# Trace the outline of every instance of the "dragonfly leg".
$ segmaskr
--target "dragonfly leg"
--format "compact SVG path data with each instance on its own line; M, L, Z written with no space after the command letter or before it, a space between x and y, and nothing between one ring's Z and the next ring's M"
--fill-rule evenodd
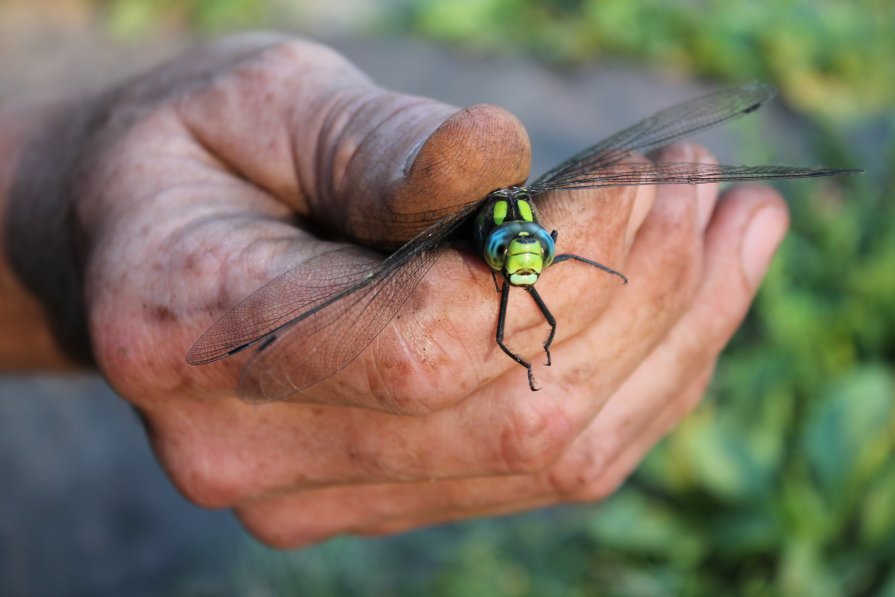
M556 320L543 301L539 294L533 286L530 286L525 288L538 306L543 315L550 326L550 333L543 346L547 357L546 366L550 366L551 362L550 347L554 339L556 328Z
M551 266L564 261L575 260L593 266L610 274L617 276L623 280L625 284L628 284L628 279L624 274L597 262L583 257L571 254L564 254L556 256Z
M500 293L501 292L501 288L498 282L497 276L497 272L493 270L491 270L492 278L493 281L495 286L496 292Z
M531 363L519 355L515 353L508 347L504 343L505 322L510 288L510 284L504 281L501 293L500 307L496 338L497 343L506 355L527 369L529 385L532 391L537 391L538 389L535 384L533 374Z

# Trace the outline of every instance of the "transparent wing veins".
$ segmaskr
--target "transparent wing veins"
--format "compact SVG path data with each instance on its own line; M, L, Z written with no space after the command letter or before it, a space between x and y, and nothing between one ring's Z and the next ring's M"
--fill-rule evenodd
M581 176L620 162L634 152L644 153L662 147L680 139L730 121L756 110L776 94L775 87L756 82L731 89L720 91L675 105L637 123L582 151L561 163L534 181L529 187L533 194L565 188L570 181L575 181Z
M239 397L251 401L283 399L286 395L272 396L263 384L270 380L282 386L285 393L293 393L339 370L359 354L392 319L462 226L474 215L476 204L470 204L421 233L387 258L365 249L346 247L320 254L281 274L228 311L200 337L187 355L189 364L204 364L226 357L256 344L261 345L245 367L238 388ZM281 370L278 362L288 363L294 372ZM271 378L275 368L280 379ZM304 378L296 378L304 370ZM303 366L303 357L310 362Z
M565 178L560 189L567 190L620 186L655 184L699 184L713 182L816 177L858 173L862 170L838 168L767 165L754 166L692 163L680 162L657 162L653 163L625 163L606 166L595 172L584 172Z

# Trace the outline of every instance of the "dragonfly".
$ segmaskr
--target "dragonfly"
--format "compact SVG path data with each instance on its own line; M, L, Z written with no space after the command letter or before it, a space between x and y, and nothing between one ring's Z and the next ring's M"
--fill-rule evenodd
M555 192L634 185L683 184L833 176L863 172L858 169L767 165L754 166L632 161L626 158L661 148L673 142L749 114L771 100L777 92L772 86L755 82L680 103L643 120L568 158L529 184L498 189L445 215L428 214L436 221L389 256L358 247L339 248L315 256L286 271L231 308L198 339L187 355L189 365L204 365L253 347L257 348L241 371L236 394L245 402L260 403L297 398L303 390L343 369L354 360L402 309L408 298L443 253L470 234L480 254L489 267L500 298L495 342L506 355L527 370L529 389L537 390L531 362L505 344L506 316L511 287L520 288L529 294L551 329L543 347L548 365L557 322L534 286L545 269L566 261L575 261L628 283L623 273L589 258L556 251L558 231L549 232L541 225L537 204L549 201L575 201L584 194Z

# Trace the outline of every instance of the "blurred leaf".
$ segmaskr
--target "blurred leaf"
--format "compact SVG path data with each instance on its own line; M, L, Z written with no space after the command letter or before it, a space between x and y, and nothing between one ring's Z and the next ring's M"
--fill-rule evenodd
M809 595L813 597L837 597L843 593L835 578L814 544L796 540L788 543L783 554L778 585L780 595Z
M754 78L777 82L789 102L822 119L857 119L869 113L882 114L895 102L895 88L891 58L895 53L895 4L879 0L831 1L796 0L731 3L718 0L679 2L608 0L543 1L538 0L407 0L392 21L406 28L435 38L493 52L523 51L543 60L564 64L592 62L601 55L635 57L665 67L741 81Z
M444 574L440 576L438 583L439 592L446 595L505 595L509 596L530 594L530 580L528 572L519 562L487 544L475 544L468 546L469 551L461 555L465 564L462 569L462 573Z
M753 504L753 508L730 512L715 522L709 529L712 535L711 545L716 546L717 550L724 553L725 557L745 561L750 557L773 551L784 535L782 522L768 503Z
M686 460L692 463L694 480L698 485L720 499L731 501L745 501L765 492L769 483L768 472L761 464L747 435L735 424L727 420L696 415L691 417L685 424L684 431L680 436L687 445Z
M690 561L699 557L705 549L700 531L692 525L685 524L675 515L674 511L657 503L649 501L640 495L629 490L623 489L599 507L589 524L589 531L601 545L621 551L643 555L653 555L676 560Z
M160 9L159 3L146 0L114 0L107 3L105 15L106 24L110 32L116 37L123 39L132 39L144 36L156 25Z
M189 18L201 31L214 33L237 28L256 26L262 22L262 18L269 2L261 2L249 0L191 0L187 5Z
M827 542L840 522L834 517L829 505L820 491L807 479L803 475L793 472L783 479L783 484L781 488L779 505L783 518L787 538L804 543L810 543L818 548Z
M874 544L889 541L895 541L895 487L895 462L890 461L886 469L874 478L869 489L864 497L860 511L860 530L862 537L867 543ZM889 435L895 435L895 429Z
M215 33L240 28L262 25L266 14L273 9L273 1L230 0L106 0L99 3L102 7L105 24L112 34L122 39L130 39L143 37L163 25L178 24L202 33Z
M836 508L844 508L879 470L889 456L893 447L891 432L893 428L893 406L895 402L895 391L890 374L882 367L864 367L839 380L822 395L807 423L804 436L806 454L809 464L823 491Z
M888 578L884 583L878 594L879 597L895 597L895 569L892 569L889 574Z

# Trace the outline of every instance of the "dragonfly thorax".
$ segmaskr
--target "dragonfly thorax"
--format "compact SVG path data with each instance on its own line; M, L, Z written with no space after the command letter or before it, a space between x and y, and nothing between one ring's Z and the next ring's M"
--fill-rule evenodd
M503 273L506 280L513 286L533 286L542 271L552 263L555 253L554 239L538 222L537 213L525 188L507 188L491 193L483 205L476 220L476 238L485 260L494 271Z

